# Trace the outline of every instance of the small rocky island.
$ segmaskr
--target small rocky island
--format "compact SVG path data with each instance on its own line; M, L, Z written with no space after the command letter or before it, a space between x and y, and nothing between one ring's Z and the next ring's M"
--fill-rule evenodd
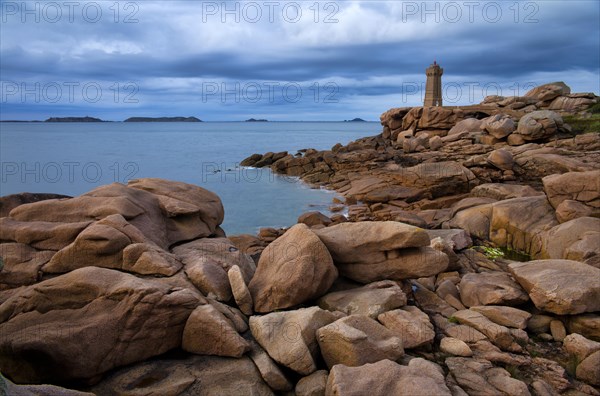
M433 106L391 109L381 115L382 133L327 150L253 154L241 165L270 167L276 173L297 176L311 185L335 189L343 198L335 198L331 208L349 215L308 212L287 229L262 228L257 235L228 236L220 226L225 212L218 195L195 185L149 178L102 186L78 197L14 196L0 198L0 251L4 266L0 274L0 373L0 392L7 394L99 395L415 395L600 395L600 128L594 126L600 112L599 98L593 94L572 94L564 83L553 83L535 88L522 97L489 97L480 105L460 107ZM583 121L593 130L586 133L569 126Z
M128 118L123 122L202 122L202 120L192 116L188 117L132 117Z
M266 119L259 119L251 118L244 121L247 122L268 122L268 120Z
M344 122L367 122L364 119L360 118L355 118L351 120L344 120Z
M52 117L45 120L45 122L53 123L66 122L74 123L87 122L106 122L98 118L86 116L84 117Z

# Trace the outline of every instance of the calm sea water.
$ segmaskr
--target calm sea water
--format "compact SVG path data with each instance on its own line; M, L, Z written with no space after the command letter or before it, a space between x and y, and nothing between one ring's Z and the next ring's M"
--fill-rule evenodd
M251 154L272 151L288 151L293 154L301 148L329 149L337 142L345 144L360 137L378 134L381 128L378 123L310 122L279 122L257 123L232 122L212 123L75 123L59 124L37 123L0 123L0 153L1 171L0 196L22 192L44 192L79 195L98 186L114 182L126 183L130 179L145 177L158 177L196 184L217 193L225 206L225 219L223 227L228 234L253 233L263 226L287 226L293 224L301 213L311 210L327 211L334 194L327 191L309 188L297 179L275 175L267 169L247 169L238 167L239 162Z

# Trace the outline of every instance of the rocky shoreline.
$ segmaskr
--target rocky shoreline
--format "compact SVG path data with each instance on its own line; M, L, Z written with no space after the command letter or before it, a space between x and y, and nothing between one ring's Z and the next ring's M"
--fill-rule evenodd
M198 186L158 179L142 179L104 186L74 198L32 194L0 198L0 373L0 393L70 395L359 395L600 395L600 133L573 135L562 116L573 113L584 118L599 101L593 94L572 94L563 83L551 83L516 98L486 98L484 104L462 108L397 108L382 114L383 133L324 151L306 149L295 155L284 153L255 154L241 165L263 167L341 192L345 200L333 202L333 210L348 209L348 217L339 214L329 217L317 212L304 213L290 229L262 229L258 235L227 236L220 226L225 212L218 196ZM510 260L508 252L520 252L525 261Z

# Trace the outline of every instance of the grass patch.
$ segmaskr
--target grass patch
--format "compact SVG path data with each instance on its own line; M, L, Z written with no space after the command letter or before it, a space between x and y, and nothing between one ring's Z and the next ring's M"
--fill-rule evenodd
M447 319L450 323L458 324L459 322L457 318L453 316L452 316Z
M598 109L594 109L594 112L591 112L591 116L587 117L583 117L578 115L568 115L563 117L564 122L571 126L573 134L596 133L600 133L600 103L596 103L591 109L598 107Z
M501 249L492 247L484 246L475 246L474 248L479 251L483 253L488 259L493 260L497 259L498 258L503 258L505 255L503 251Z

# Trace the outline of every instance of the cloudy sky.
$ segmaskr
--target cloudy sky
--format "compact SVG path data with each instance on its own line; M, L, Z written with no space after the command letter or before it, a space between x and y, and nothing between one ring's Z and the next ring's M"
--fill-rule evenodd
M2 0L0 41L1 119L44 119L51 116L92 116L118 121L131 116L194 116L207 121L234 121L252 117L273 120L340 120L358 117L374 121L388 108L421 104L426 67L435 59L444 67L444 105L479 103L486 94L518 95L539 84L562 79L576 92L600 92L600 1L459 1L455 2L391 1L162 1L14 2Z

